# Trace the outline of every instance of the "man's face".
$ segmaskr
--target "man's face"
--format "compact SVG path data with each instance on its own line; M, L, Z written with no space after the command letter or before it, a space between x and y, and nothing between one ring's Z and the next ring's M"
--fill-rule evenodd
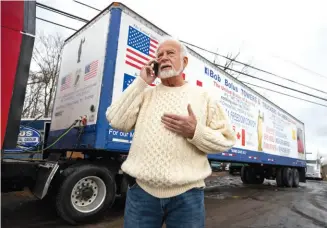
M177 76L182 72L184 67L183 60L181 57L181 48L178 43L177 43L173 41L166 41L160 45L157 54L157 60L159 64L159 72L158 74L159 78L163 79L172 77Z

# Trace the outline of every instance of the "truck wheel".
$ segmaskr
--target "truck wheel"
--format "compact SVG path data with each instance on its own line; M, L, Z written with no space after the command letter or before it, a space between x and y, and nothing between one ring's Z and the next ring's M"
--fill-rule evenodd
M249 167L247 173L247 175L246 179L248 180L249 184L262 184L264 181L264 176L263 172L259 169L254 167Z
M248 184L254 184L254 175L253 168L249 167L248 166L246 173L245 172L246 178L246 179L248 182Z
M299 185L299 174L298 169L294 168L292 169L293 173L293 187L298 187Z
M249 180L247 179L249 170L250 169L246 166L242 166L241 171L241 179L244 184L249 184Z
M259 174L255 174L254 179L254 184L263 184L265 178L264 177L263 173L257 173Z
M283 181L286 187L292 187L293 185L293 172L291 168L287 167L288 168L284 168L283 171Z
M276 182L278 187L284 187L283 174L283 168L278 168L276 172Z
M60 217L67 222L73 225L83 222L97 219L103 212L113 204L115 198L116 188L114 177L108 169L104 167L88 164L69 168L65 170L67 174L60 187L56 199L56 205L57 211Z

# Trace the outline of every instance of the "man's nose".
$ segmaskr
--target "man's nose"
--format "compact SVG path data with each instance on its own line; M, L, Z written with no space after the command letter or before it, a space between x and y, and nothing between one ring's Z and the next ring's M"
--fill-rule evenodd
M169 60L168 57L168 55L166 54L164 54L160 57L159 62L163 63L161 62L165 62Z

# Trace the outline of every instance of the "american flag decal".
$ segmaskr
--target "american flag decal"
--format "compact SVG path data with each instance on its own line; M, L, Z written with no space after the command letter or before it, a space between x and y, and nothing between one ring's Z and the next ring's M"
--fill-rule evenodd
M62 91L68 88L70 88L71 84L72 75L70 74L69 74L65 76L61 79L61 85L60 90Z
M123 90L123 91L134 81L136 77L133 76L125 73L124 75Z
M155 58L155 52L158 46L158 41L151 38L147 35L130 26L129 27L128 38L127 43L126 56L125 63L139 70L143 67L142 66L146 64L150 59L151 58Z
M97 76L98 62L98 60L96 60L85 66L84 78L84 82L85 81Z

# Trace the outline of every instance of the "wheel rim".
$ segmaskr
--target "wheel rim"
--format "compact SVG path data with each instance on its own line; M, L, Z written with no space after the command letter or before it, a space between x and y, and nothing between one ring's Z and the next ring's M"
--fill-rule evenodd
M71 202L74 208L78 211L82 213L89 213L94 211L100 207L104 201L106 196L106 188L105 184L102 179L96 176L88 176L78 181L75 185L71 193Z

